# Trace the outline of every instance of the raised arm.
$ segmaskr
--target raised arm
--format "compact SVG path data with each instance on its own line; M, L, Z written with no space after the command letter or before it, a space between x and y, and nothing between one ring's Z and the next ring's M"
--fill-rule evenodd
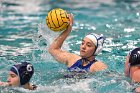
M63 44L63 43L71 31L72 30L73 20L73 15L71 14L69 14L69 20L70 18L68 28L59 35L53 42L50 46L48 50L51 55L59 62L66 64L67 66L71 65L68 63L72 62L70 61L72 57L73 59L75 56L78 57L76 55L63 50L61 48Z

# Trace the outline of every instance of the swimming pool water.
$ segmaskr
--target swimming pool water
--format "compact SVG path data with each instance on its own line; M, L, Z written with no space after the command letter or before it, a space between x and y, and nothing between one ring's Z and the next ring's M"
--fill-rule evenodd
M29 61L33 64L35 69L35 73L31 81L34 84L38 85L38 89L34 91L30 91L20 88L10 88L0 87L0 93L23 93L27 92L40 93L133 93L132 89L138 84L132 84L129 79L125 77L123 72L124 68L124 63L126 54L132 49L140 46L140 9L140 0L81 0L83 1L77 0L1 0L0 3L0 81L6 81L7 74L10 67L16 62ZM97 58L102 61L108 65L108 69L103 72L98 72L94 74L87 74L79 78L63 78L64 74L68 73L66 66L55 61L52 57L48 52L47 49L50 44L55 37L61 33L55 33L47 29L45 22L45 18L49 10L53 9L58 7L66 10L74 15L74 23L73 30L68 38L64 43L63 48L68 51L79 54L79 47L81 39L88 33L93 32L98 33L102 33L106 38L103 50Z

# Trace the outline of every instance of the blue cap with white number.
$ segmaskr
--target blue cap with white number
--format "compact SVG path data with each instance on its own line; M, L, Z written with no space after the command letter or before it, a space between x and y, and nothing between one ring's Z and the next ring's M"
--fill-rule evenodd
M19 63L12 66L10 70L11 71L18 75L20 78L20 85L23 85L29 82L34 72L34 68L33 67L30 63L24 62L20 63Z
M131 66L137 65L138 66L139 65L140 67L140 48L137 48L133 49L130 53L130 55L129 62Z

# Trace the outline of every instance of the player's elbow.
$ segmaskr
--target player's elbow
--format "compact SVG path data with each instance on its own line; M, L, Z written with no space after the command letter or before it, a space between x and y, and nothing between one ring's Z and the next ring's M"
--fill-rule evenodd
M48 52L52 55L54 55L58 53L60 49L56 48L50 46L48 49Z
M53 48L49 47L48 50L49 53L52 54L53 54L54 50Z

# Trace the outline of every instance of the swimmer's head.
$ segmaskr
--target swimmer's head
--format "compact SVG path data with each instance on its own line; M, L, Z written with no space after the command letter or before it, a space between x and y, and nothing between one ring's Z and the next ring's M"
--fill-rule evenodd
M130 56L129 61L130 65L133 66L140 65L140 48L136 48L134 49L130 52Z
M103 47L104 39L103 35L98 35L94 33L92 33L88 34L87 36L84 36L88 38L94 43L95 47L95 52L94 50L93 55L95 55L95 56L99 54Z
M19 76L20 81L20 85L24 85L29 82L34 72L34 68L33 67L30 63L24 62L16 64L11 67L10 71L14 72L15 74Z

